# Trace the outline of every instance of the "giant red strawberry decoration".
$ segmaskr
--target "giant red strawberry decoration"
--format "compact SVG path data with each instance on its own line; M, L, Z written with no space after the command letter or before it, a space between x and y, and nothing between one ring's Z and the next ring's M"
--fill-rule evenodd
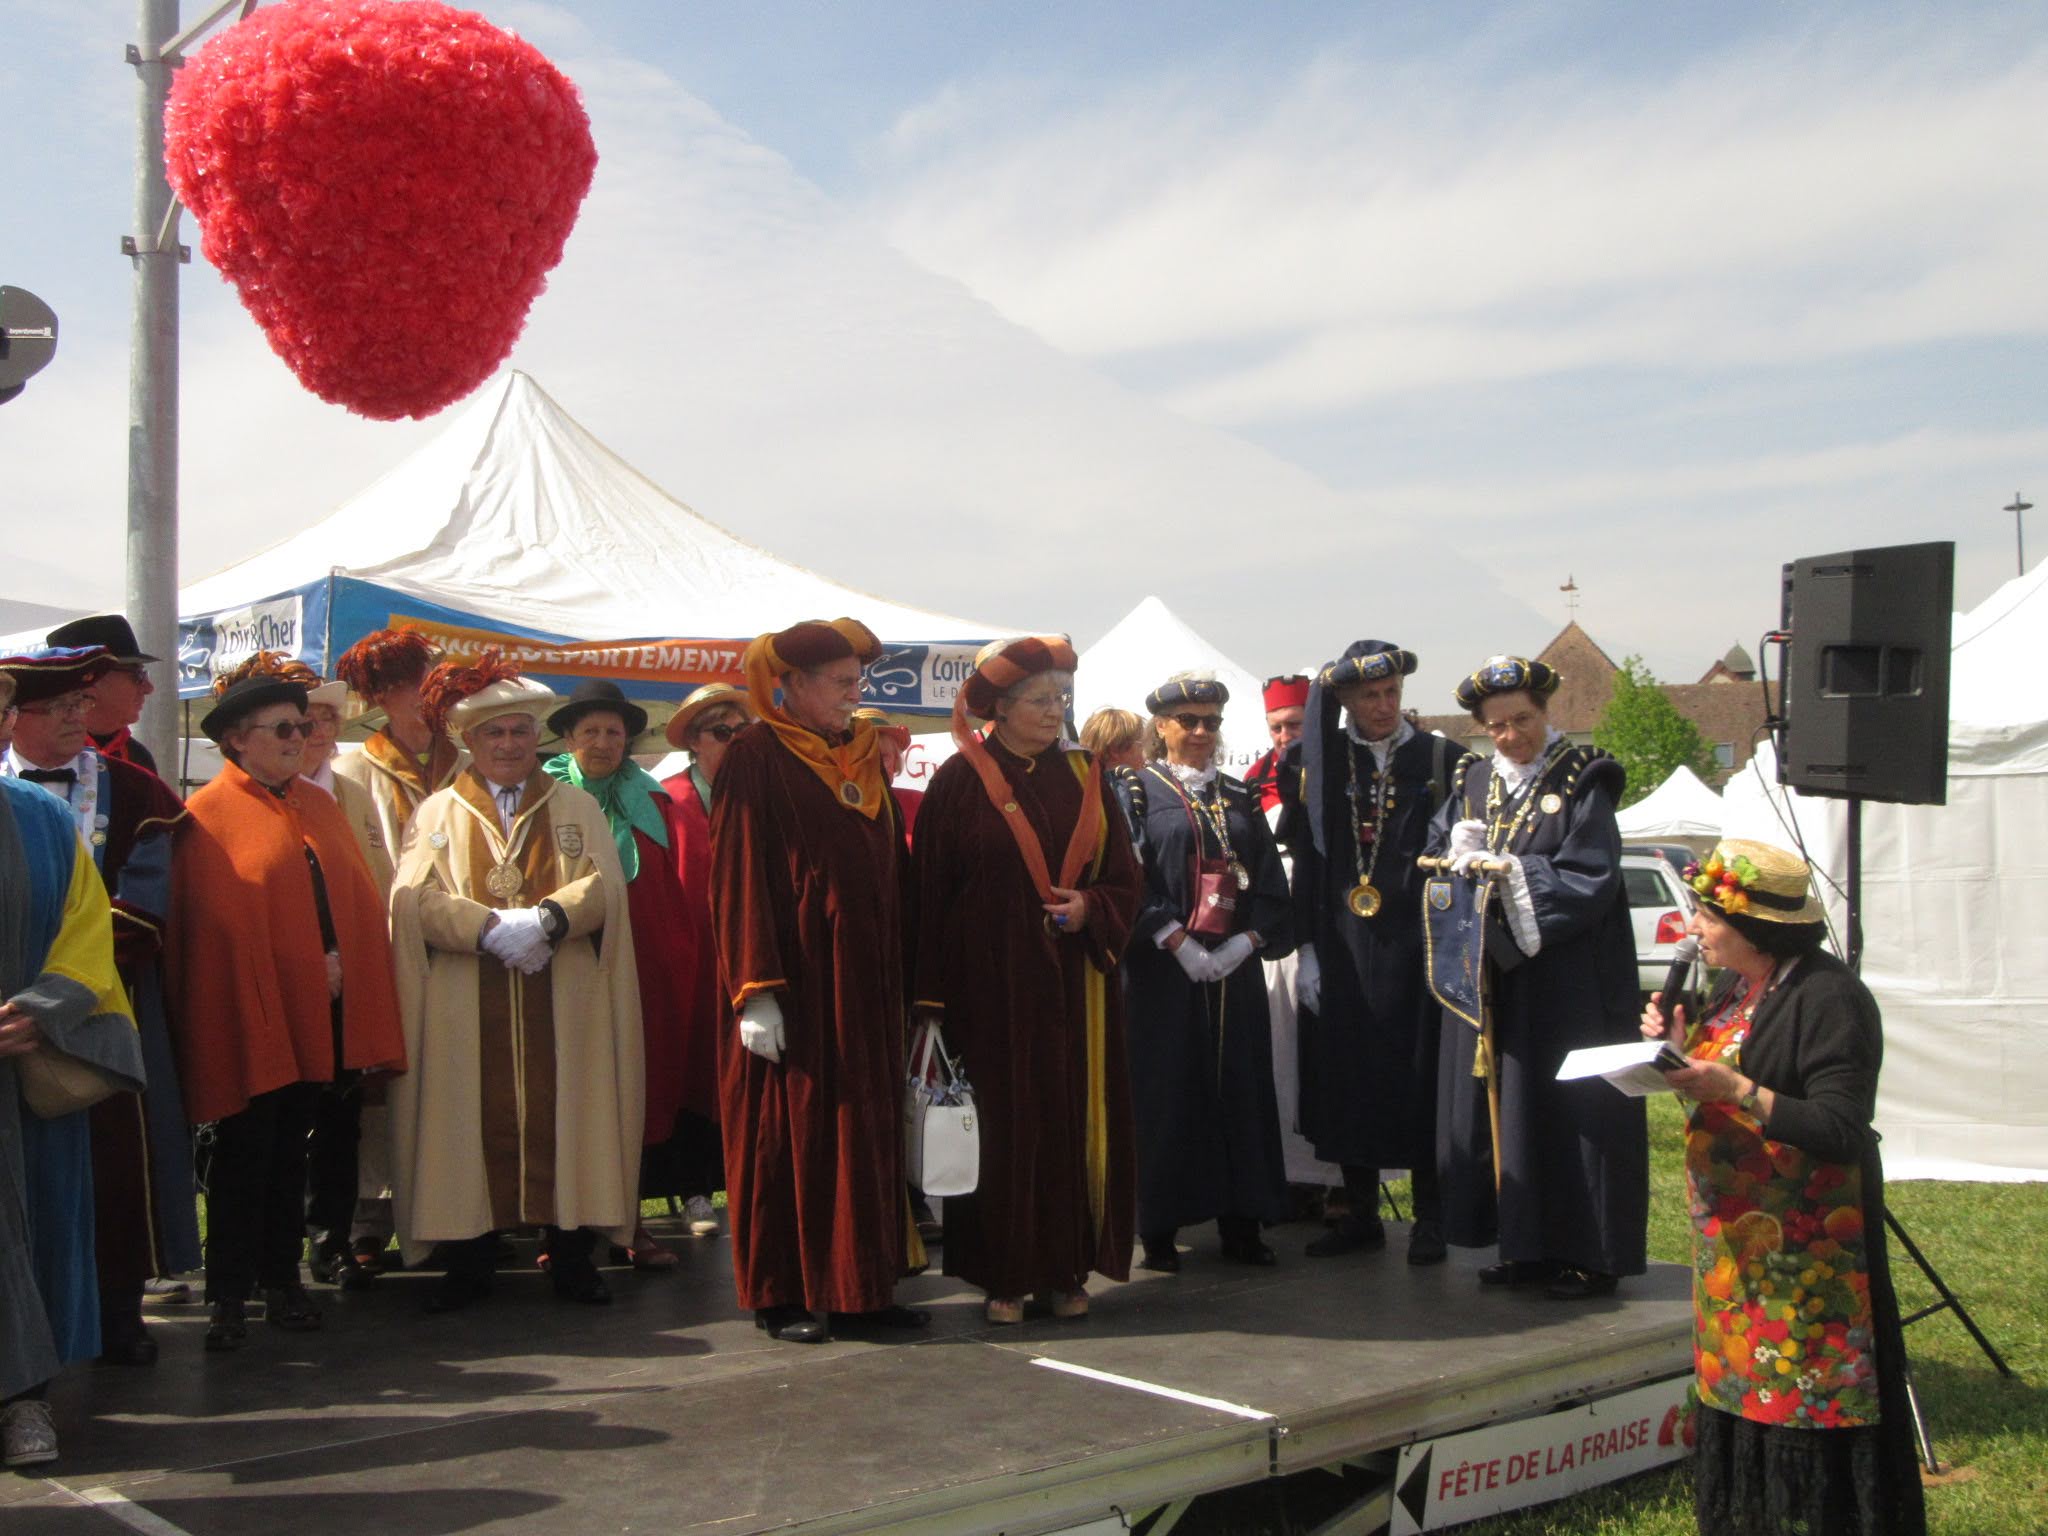
M429 415L475 389L509 353L573 226L597 159L587 117L574 86L536 49L477 15L428 0L296 0L259 9L211 41L178 72L165 114L169 183L200 224L206 257L229 279L278 354L313 393L375 419Z

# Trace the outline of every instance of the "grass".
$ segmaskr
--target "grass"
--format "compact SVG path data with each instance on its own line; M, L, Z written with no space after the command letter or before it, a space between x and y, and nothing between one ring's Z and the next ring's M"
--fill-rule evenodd
M2016 1372L2016 1379L2001 1379L1958 1320L1944 1312L1908 1329L1908 1350L1939 1458L1955 1470L1926 1492L1932 1536L2039 1536L2048 1531L2048 1226L2048 1183L1999 1185L1920 1182L1895 1185L1888 1191L1893 1212ZM1468 1536L1692 1536L1689 1470L1683 1464L1559 1502L1461 1527ZM1310 1473L1201 1499L1177 1529L1192 1536L1226 1533L1266 1536L1309 1530L1342 1501L1334 1478ZM1677 1101L1665 1098L1651 1103L1652 1179L1649 1248L1652 1259L1688 1262L1690 1233L1682 1182L1682 1117ZM1938 1298L1909 1256L1894 1244L1894 1281L1905 1313Z

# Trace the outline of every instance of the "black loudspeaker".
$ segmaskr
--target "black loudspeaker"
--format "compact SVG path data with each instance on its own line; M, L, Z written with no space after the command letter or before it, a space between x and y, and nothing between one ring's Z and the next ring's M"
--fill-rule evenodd
M1811 794L1917 804L1944 804L1946 792L1954 543L1933 542L1803 558L1783 567L1783 628L1790 636L1780 713L1785 721L1779 740L1779 782Z

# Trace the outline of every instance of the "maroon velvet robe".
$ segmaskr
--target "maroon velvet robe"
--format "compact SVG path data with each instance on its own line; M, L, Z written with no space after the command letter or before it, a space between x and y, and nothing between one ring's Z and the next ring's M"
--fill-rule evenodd
M909 1228L900 1148L905 1036L902 909L905 854L893 800L871 818L842 805L816 774L783 746L767 723L755 723L734 739L722 763L711 818L711 904L723 990L718 1046L728 1205L738 1299L744 1308L801 1305L816 1311L860 1312L885 1308L907 1263ZM741 1046L735 1015L746 998L764 991L776 996L785 1022L783 1061L772 1064Z
M715 1124L719 1117L718 1051L721 1011L716 942L711 923L710 889L712 874L709 815L688 771L662 781L675 809L669 823L689 939L667 957L655 957L669 968L680 1011L681 1107ZM648 1129L649 1145L657 1140L651 1120ZM645 988L643 961L643 1007Z
M641 1033L647 1066L647 1126L640 1137L650 1148L665 1142L676 1127L676 1113L697 1098L710 1098L717 1082L717 1057L708 1050L692 1062L690 1050L699 979L711 970L711 937L691 919L681 809L667 795L656 795L655 805L668 825L668 849L637 829L632 834L642 864L627 888L627 911L633 920L633 965L641 984ZM698 1026L695 1033L709 1044L709 1031Z
M980 1122L980 1182L975 1194L945 1200L944 1269L999 1297L1020 1298L1039 1290L1077 1291L1091 1269L1117 1280L1128 1278L1133 1233L1134 1152L1121 991L1115 972L1140 898L1141 873L1112 796L1103 797L1107 828L1100 854L1079 879L1088 904L1087 923L1077 936L1048 931L1043 904L1014 839L967 757L957 755L940 766L923 801L915 848L919 913L913 1005L943 1009L943 1039L975 1090ZM1055 878L1082 807L1083 785L1059 747L1025 760L991 738L987 746L1036 832ZM1104 974L1105 1019L1100 1052L1108 1133L1106 1189L1099 1218L1091 1216L1085 1151L1089 1081L1086 980L1090 963Z

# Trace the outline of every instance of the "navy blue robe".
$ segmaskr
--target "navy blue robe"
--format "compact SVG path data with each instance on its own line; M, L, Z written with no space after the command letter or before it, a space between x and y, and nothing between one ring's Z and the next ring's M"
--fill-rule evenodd
M1288 890L1271 832L1252 795L1239 781L1220 774L1207 793L1222 795L1232 851L1251 876L1251 887L1239 893L1233 931L1256 930L1265 945L1221 983L1196 985L1155 941L1160 931L1191 917L1198 832L1167 767L1152 766L1117 787L1137 830L1146 883L1122 968L1138 1161L1138 1232L1153 1235L1223 1216L1278 1220L1285 1215L1286 1185L1272 1070L1270 1023L1262 962L1291 954L1295 943ZM1200 857L1223 857L1212 827L1199 822ZM1221 937L1200 940L1213 950Z
M1599 1078L1559 1084L1554 1075L1569 1050L1639 1039L1634 941L1623 886L1614 806L1624 784L1622 767L1607 755L1575 746L1564 751L1526 792L1538 803L1505 851L1522 858L1542 944L1534 957L1521 956L1497 902L1485 945L1501 1098L1500 1195L1496 1203L1486 1083L1472 1076L1478 1033L1460 1018L1443 1017L1438 1110L1438 1145L1447 1241L1462 1246L1498 1245L1502 1260L1558 1263L1621 1276L1644 1272L1648 1190L1645 1107ZM1442 852L1455 819L1483 819L1491 767L1474 758L1463 767L1431 830L1430 852ZM1523 802L1505 805L1504 820Z
M1411 1168L1434 1155L1439 1010L1428 994L1424 974L1420 855L1462 749L1440 737L1417 733L1390 754L1394 799L1381 832L1379 857L1356 858L1349 797L1352 756L1366 797L1360 803L1360 832L1371 835L1375 759L1341 727L1327 734L1320 771L1308 776L1318 801L1305 809L1315 828L1295 849L1294 889L1297 934L1315 943L1321 976L1320 1008L1300 1014L1300 1127L1320 1159L1354 1167ZM1368 862L1383 904L1372 918L1358 918L1346 899Z

